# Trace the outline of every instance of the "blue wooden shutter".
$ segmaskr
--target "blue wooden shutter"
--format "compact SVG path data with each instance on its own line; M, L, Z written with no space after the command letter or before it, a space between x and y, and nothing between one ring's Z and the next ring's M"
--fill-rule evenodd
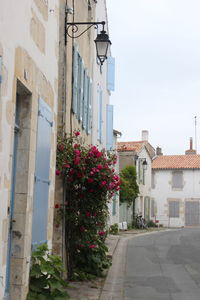
M89 135L91 133L92 123L92 95L93 91L92 86L92 81L88 76L88 94L87 111L87 126L86 130Z
M108 150L112 150L113 148L113 105L110 105L108 103L106 108L107 110L107 116L106 125L107 125L106 129L107 133L106 148Z
M114 91L115 89L115 58L114 58L110 56L110 57L107 58L107 89L110 91Z
M88 79L87 72L85 69L84 76L84 88L83 103L83 122L82 124L84 129L86 130L87 124L87 110L88 94Z
M82 57L80 63L81 63L80 70L81 68L80 79L80 101L79 99L80 103L80 119L79 117L80 121L84 120L82 119L83 115L83 109L84 105L83 107L84 103L83 104L84 100L84 65Z
M76 115L77 111L77 106L78 90L78 52L77 48L78 49L77 45L74 45L73 50L73 101L72 110Z
M50 158L51 143L52 121L52 112L49 106L41 99L39 99L38 123L37 130L37 140L36 153L35 176L34 192L33 203L33 208L32 231L32 245L33 249L38 245L47 241L47 235L48 213L49 184L50 184L49 180Z

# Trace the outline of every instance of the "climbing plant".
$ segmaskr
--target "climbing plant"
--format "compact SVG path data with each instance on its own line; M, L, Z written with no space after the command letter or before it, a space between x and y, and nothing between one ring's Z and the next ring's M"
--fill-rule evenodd
M108 153L104 150L99 150L96 146L90 145L86 146L81 143L80 132L76 131L71 135L59 136L57 148L57 164L56 175L63 178L65 192L66 198L63 205L56 204L58 215L63 215L65 220L65 243L67 256L68 270L68 277L72 278L78 274L83 274L90 276L97 276L101 275L103 270L109 267L109 260L106 255L107 249L105 244L106 232L106 223L108 216L108 202L114 195L119 190L120 182L119 176L115 172L114 166L116 163L116 155L112 153Z

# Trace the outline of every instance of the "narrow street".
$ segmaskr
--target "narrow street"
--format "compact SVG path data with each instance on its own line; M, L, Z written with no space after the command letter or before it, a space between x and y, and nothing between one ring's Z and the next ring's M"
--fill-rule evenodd
M164 232L147 234L134 237L128 235L120 240L114 257L112 269L111 268L102 293L101 300L111 299L120 300L200 300L200 229L191 229L170 230Z

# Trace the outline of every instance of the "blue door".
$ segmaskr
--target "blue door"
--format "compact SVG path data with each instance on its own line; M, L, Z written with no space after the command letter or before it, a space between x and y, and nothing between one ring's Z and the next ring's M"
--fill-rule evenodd
M16 176L17 156L17 152L19 135L20 127L19 106L19 95L17 95L16 100L15 122L14 133L13 155L12 166L12 175L11 192L10 205L8 209L9 217L9 221L8 242L7 260L6 269L6 277L5 294L4 298L5 300L9 299L10 279L10 269L11 265L12 249L12 231L13 225L14 219L13 221L14 212L15 192Z
M34 189L33 208L32 231L32 248L33 250L40 244L47 242L47 235L48 213L49 186L50 185L49 176L50 163L51 141L51 135L53 123L52 122L52 112L49 106L41 99L39 99L38 121L37 134L36 156Z

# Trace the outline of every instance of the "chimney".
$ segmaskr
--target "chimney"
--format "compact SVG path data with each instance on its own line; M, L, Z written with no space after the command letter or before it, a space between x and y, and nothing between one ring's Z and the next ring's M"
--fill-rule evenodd
M157 147L156 150L156 155L158 156L162 156L163 155L162 150L160 147Z
M148 141L148 136L149 134L148 130L142 130L142 141Z
M190 138L190 149L185 151L186 156L187 155L196 154L196 150L193 149L193 140L191 136Z

